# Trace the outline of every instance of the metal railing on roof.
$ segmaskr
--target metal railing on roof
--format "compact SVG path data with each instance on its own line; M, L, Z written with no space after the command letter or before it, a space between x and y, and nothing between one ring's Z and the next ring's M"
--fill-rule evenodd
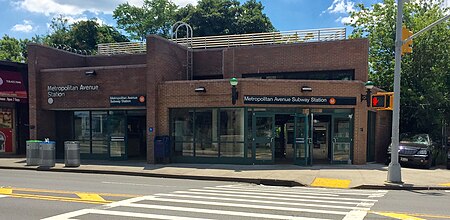
M146 43L144 42L121 42L119 43L108 43L98 44L98 54L101 55L105 55L124 54L133 54L146 53Z
M248 34L226 35L199 37L195 37L190 41L192 49L205 49L209 48L232 47L242 46L263 45L284 44L288 44L308 42L329 41L346 39L346 28L326 28L324 29L318 29L302 30L278 32L258 33ZM98 53L107 55L118 54L122 54L145 53L146 48L144 42L125 42L121 43L116 43L98 44ZM186 44L187 40L183 38L179 38L177 39L173 39L173 41L182 45Z

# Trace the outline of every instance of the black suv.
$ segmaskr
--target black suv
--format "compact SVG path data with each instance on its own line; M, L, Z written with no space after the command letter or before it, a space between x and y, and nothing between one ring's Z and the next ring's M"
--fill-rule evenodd
M399 152L399 163L407 165L418 165L428 169L431 168L434 159L432 151L434 150L433 141L432 143L431 139L428 134L415 134L405 133L400 135ZM391 157L391 144L388 148L388 152L386 164L389 164Z

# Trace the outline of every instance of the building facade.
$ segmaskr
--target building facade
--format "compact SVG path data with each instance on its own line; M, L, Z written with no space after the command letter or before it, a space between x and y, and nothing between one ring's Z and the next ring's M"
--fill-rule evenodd
M390 141L390 112L373 110L360 100L361 94L367 94L364 84L368 79L368 40L361 39L285 44L261 45L192 50L171 41L155 36L148 36L145 53L135 54L84 56L36 44L29 46L30 128L30 138L49 138L57 141L57 155L63 156L63 142L67 140L80 140L82 158L126 159L141 158L153 163L159 160L159 145L155 146L154 137L167 136L170 140L169 156L172 162L258 164L269 164L280 163L306 165L322 163L340 163L363 164L370 161L383 161L386 149ZM236 101L232 102L231 78L237 78Z
M7 61L0 61L0 156L8 155L25 154L26 145L26 141L29 137L28 116L28 104L27 89L28 87L27 68L26 64Z

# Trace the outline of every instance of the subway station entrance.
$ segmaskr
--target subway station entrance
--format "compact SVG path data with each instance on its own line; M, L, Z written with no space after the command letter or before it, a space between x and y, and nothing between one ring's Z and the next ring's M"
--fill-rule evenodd
M301 165L351 163L352 156L353 134L353 114L350 110L348 113L308 113L310 114L298 113L262 112L254 111L252 117L252 154L252 159L259 164L271 163L280 164L294 164Z

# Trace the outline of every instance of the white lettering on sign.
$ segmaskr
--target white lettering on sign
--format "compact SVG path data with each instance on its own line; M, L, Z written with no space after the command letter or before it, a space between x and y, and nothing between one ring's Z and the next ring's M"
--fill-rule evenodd
M64 97L66 96L66 92L88 91L98 91L99 89L99 85L83 85L85 84L75 85L70 84L62 86L54 85L48 85L47 88L47 93L49 98L55 98Z

